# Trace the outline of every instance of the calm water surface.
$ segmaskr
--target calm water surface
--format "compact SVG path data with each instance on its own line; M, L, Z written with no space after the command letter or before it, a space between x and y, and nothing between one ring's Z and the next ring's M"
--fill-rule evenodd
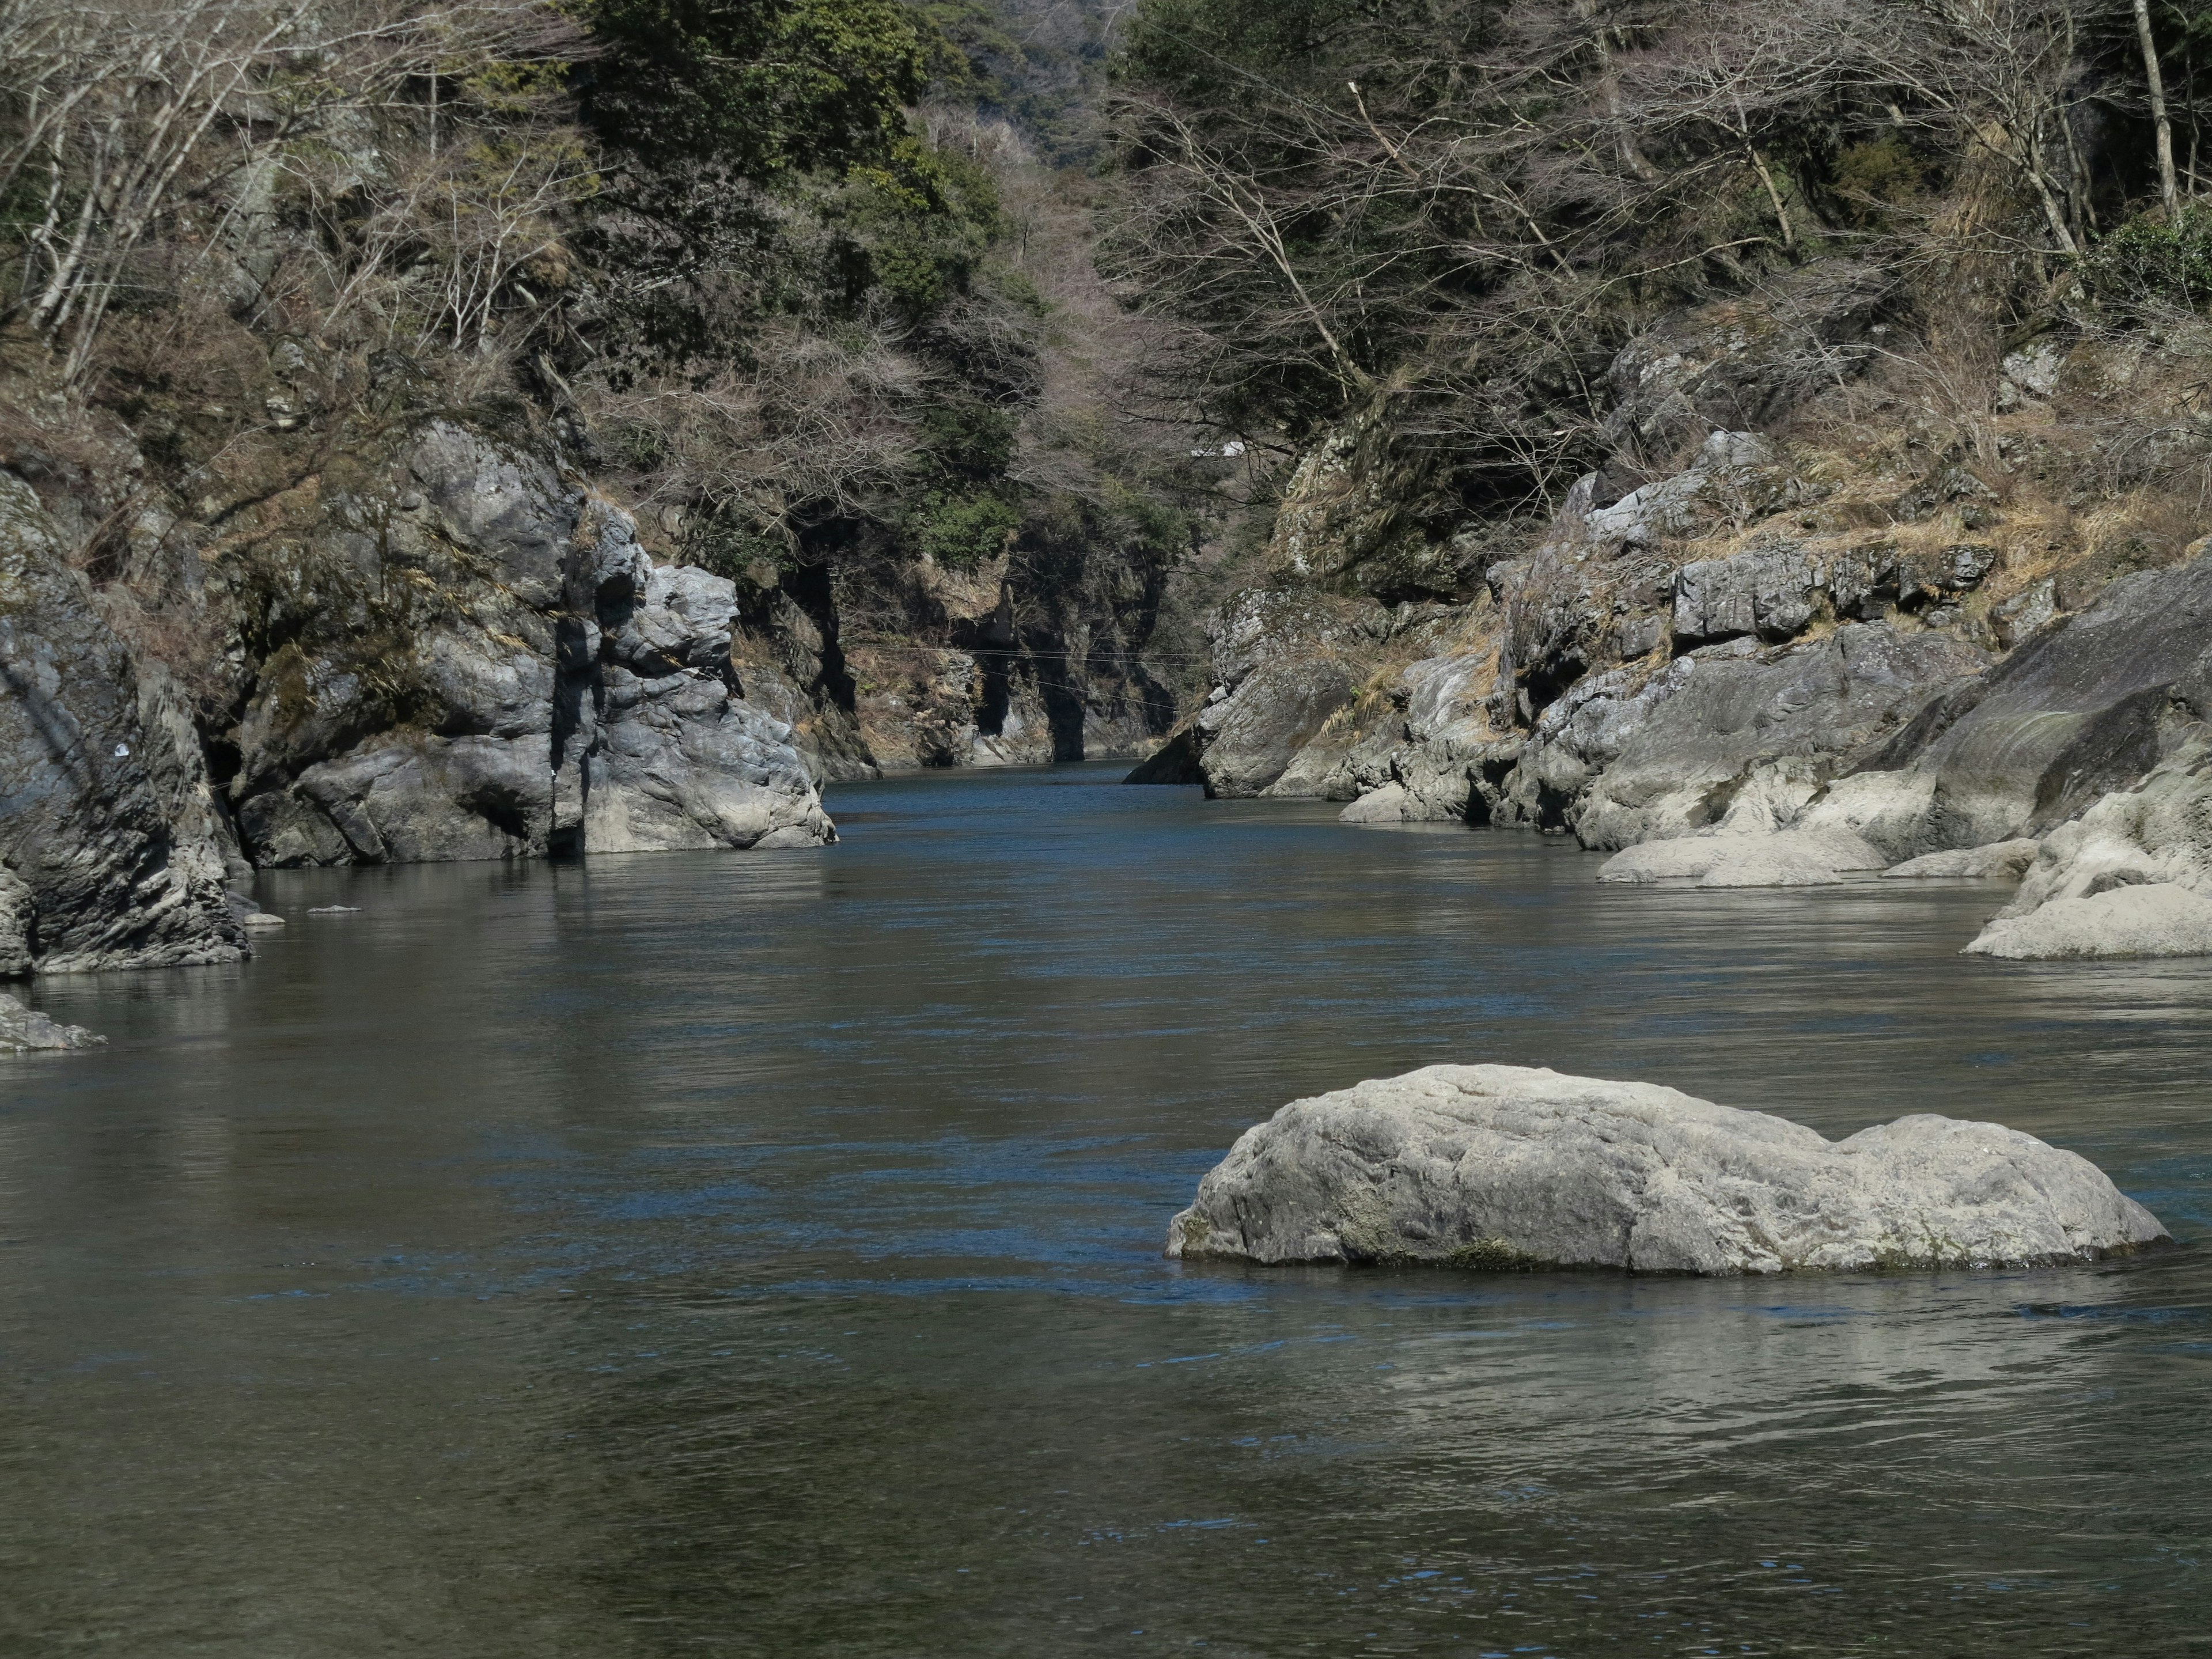
M1339 827L1330 810L1115 787L1118 769L1069 769L843 787L831 799L848 840L820 853L603 858L580 868L472 866L265 877L260 896L295 919L246 967L41 981L43 1006L112 1034L106 1052L0 1066L0 1654L492 1659L680 1655L2153 1655L2203 1650L2212 1520L2212 971L2203 963L2034 968L1956 957L2000 894L1970 884L1711 895L1599 888L1589 855L1525 836ZM1911 1109L1995 1117L2086 1153L2165 1218L2184 1248L2112 1268L1761 1283L1178 1267L1157 1255L1166 1219L1237 1132L1295 1096L1442 1060L1517 1062L1659 1081L1843 1133Z

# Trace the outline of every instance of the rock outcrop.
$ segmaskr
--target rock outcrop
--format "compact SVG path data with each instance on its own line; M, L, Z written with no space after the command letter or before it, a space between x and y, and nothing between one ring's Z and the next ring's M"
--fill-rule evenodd
M207 525L150 505L127 483L96 503L97 469L47 478L57 507L12 472L0 479L0 975L216 963L242 957L252 908L230 903L224 883L247 867L430 861L685 848L811 847L836 837L789 726L746 701L730 655L738 610L734 583L699 568L654 564L626 514L562 476L529 447L434 419L388 448L326 456L322 471ZM126 576L150 560L170 610L150 615L128 579L98 588L75 563L104 522L120 522ZM167 665L180 656L193 670L189 696Z
M1216 684L1182 741L1195 752L1191 765L1210 796L1235 799L1267 794L1310 796L1324 793L1312 766L1292 775L1293 766L1333 720L1351 708L1368 673L1368 659L1389 632L1389 614L1380 606L1288 589L1254 590L1237 596L1223 612L1211 636ZM1140 768L1138 781L1153 781Z
M0 992L0 1052L20 1054L35 1051L64 1051L84 1049L105 1043L106 1038L81 1027L58 1023L43 1012L28 1009L14 996Z
M245 935L225 902L226 846L195 734L165 673L133 656L103 617L89 583L64 557L64 539L27 483L0 471L0 975L229 962L245 955Z
M1905 856L2044 836L2111 793L2134 784L2212 722L2212 554L2201 553L2179 566L2120 577L2077 614L2056 620L1984 676L1966 679L1924 708L1830 804L1827 814Z
M2048 959L2212 955L2212 743L2199 737L2154 769L2136 787L2108 794L2046 838L2014 899L1966 948L1968 953L2018 959Z
M2167 1237L2158 1221L2085 1159L2002 1126L1917 1114L1835 1142L1774 1115L1722 1107L1656 1085L1598 1080L1522 1067L1439 1066L1291 1103L1243 1136L1170 1226L1169 1256L1257 1262L1425 1263L1479 1268L1595 1267L1709 1275L2063 1263L2132 1252Z
M216 563L254 669L233 739L240 760L229 791L246 857L261 866L543 857L551 853L813 845L835 837L788 726L745 702L731 659L736 585L696 568L654 566L626 513L562 479L543 459L449 422L433 422L387 465L319 481Z
M1691 651L1656 671L1616 668L1583 678L1539 716L1515 774L1500 793L1524 821L1571 830L1586 847L1607 850L1692 832L1733 818L1739 827L1788 827L1796 810L1818 797L1829 777L1849 771L1898 732L1933 695L1987 666L1985 653L1944 632L1902 630L1886 623L1850 623L1817 640L1765 647L1747 638Z

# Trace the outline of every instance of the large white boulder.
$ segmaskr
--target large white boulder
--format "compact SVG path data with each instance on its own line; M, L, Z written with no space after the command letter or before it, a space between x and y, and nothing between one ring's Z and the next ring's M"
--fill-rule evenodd
M1601 1267L1701 1275L2070 1262L2131 1251L2167 1237L2158 1220L2082 1158L2002 1126L1916 1114L1832 1143L1810 1128L1765 1114L1723 1107L1656 1085L1565 1076L1544 1068L1442 1065L1292 1103L1241 1137L1169 1228L1168 1255L1261 1262L1420 1262L1483 1268Z

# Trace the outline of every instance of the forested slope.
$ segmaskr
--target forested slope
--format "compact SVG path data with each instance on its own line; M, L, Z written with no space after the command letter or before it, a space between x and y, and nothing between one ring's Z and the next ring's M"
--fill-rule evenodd
M1107 258L1164 330L1158 377L1272 466L1256 483L1268 528L1248 538L1213 625L1215 687L1139 780L1204 781L1214 793L1331 796L1358 822L1456 817L1572 834L1596 850L1682 842L1608 867L1617 879L1810 882L1914 859L1914 873L2036 866L1985 947L2022 955L2118 954L2212 945L2212 561L2204 556L2212 439L2203 402L2212 210L2201 198L2208 13L2170 0L1912 0L1871 8L1813 0L1543 0L1407 6L1147 0L1130 22L1114 114L1124 198Z

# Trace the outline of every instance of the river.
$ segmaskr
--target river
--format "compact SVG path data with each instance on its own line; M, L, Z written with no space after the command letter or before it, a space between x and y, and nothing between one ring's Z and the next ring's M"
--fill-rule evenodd
M1723 894L1602 888L1574 847L1512 832L1340 827L1326 805L1211 803L1085 767L906 778L832 791L844 843L817 852L270 873L259 896L293 920L246 966L40 981L35 1002L112 1036L100 1053L0 1062L0 1655L289 1659L830 1656L2167 1654L2202 1642L2212 1534L2211 973L2203 962L2028 967L1957 957L2002 890L1948 882ZM1433 1062L1483 1060L1652 1080L1841 1133L1913 1109L1995 1118L2085 1153L2163 1218L2185 1248L2098 1268L1752 1282L1189 1267L1158 1256L1165 1222L1238 1132L1291 1097Z

